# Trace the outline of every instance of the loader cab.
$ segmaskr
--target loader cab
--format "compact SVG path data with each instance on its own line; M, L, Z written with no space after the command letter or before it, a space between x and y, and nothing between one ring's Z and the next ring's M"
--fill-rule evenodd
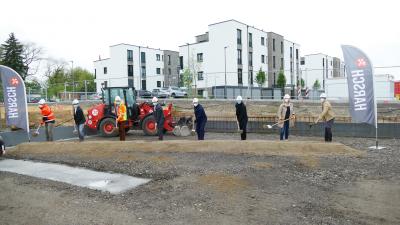
M115 106L114 104L114 100L116 96L120 96L121 98L125 103L127 108L128 116L129 119L135 121L138 117L138 107L136 103L136 91L134 88L130 87L108 87L103 89L103 102L105 105L105 115L112 115L116 116Z

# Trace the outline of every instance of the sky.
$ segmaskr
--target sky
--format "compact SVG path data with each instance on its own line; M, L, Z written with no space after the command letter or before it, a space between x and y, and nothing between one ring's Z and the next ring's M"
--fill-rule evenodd
M190 42L194 42L194 36L206 32L209 24L234 19L252 26L284 35L286 39L301 44L301 54L322 53L343 58L340 44L350 44L358 47L367 53L375 66L400 66L400 2L393 0L366 1L356 0L338 0L332 1L310 0L277 0L273 1L263 0L222 1L212 0L143 0L139 1L129 0L98 1L72 0L4 0L0 5L0 42L3 43L12 31L21 42L33 42L44 48L44 56L67 61L74 60L74 66L78 66L94 71L93 61L99 58L107 58L109 54L109 45L124 43L178 51L178 46ZM374 73L390 73L400 80L400 68L394 69L376 69Z

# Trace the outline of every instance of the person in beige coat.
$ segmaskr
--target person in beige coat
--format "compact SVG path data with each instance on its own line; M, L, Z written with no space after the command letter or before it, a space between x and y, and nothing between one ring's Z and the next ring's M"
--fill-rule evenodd
M325 93L323 93L320 95L320 99L322 104L322 112L319 116L315 122L315 124L322 120L323 122L324 120L325 136L325 142L332 142L332 129L334 122L335 116L333 112L331 104L326 100L327 97Z
M278 125L281 129L280 130L280 140L287 140L289 136L289 127L294 127L295 117L295 113L293 105L290 101L290 97L287 93L284 97L283 102L280 106L278 110L278 114L277 114L279 121L278 120Z

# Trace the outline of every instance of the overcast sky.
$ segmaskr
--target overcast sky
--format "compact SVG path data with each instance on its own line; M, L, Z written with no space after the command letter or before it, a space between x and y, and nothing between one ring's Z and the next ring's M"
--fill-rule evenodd
M247 0L238 1L198 0L151 0L131 1L117 0L109 1L61 0L4 0L0 5L0 42L3 43L8 37L9 33L14 32L21 41L34 42L45 49L45 57L61 58L67 61L74 60L74 66L80 66L93 71L93 61L100 57L105 58L109 56L109 45L125 43L179 51L177 46L194 41L194 36L207 31L209 24L226 20L234 19L261 29L281 34L287 39L300 44L302 54L323 53L342 58L340 44L349 44L357 46L368 54L375 66L400 66L400 5L394 0L364 1L358 0L338 0L332 1L310 0L291 0L259 1ZM390 70L376 70L376 73L390 72L400 80L400 68Z

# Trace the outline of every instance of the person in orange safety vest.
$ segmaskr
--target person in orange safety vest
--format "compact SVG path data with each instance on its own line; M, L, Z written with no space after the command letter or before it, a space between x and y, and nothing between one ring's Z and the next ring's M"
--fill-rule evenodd
M126 106L119 96L116 96L115 99L115 105L117 113L117 122L118 124L120 141L125 141L125 137L126 133L125 128L127 124L127 111Z
M42 126L44 123L45 127L46 139L48 141L53 141L53 130L55 122L55 118L54 114L52 110L46 103L44 99L41 99L39 102L39 109L41 110L42 120L40 123Z

